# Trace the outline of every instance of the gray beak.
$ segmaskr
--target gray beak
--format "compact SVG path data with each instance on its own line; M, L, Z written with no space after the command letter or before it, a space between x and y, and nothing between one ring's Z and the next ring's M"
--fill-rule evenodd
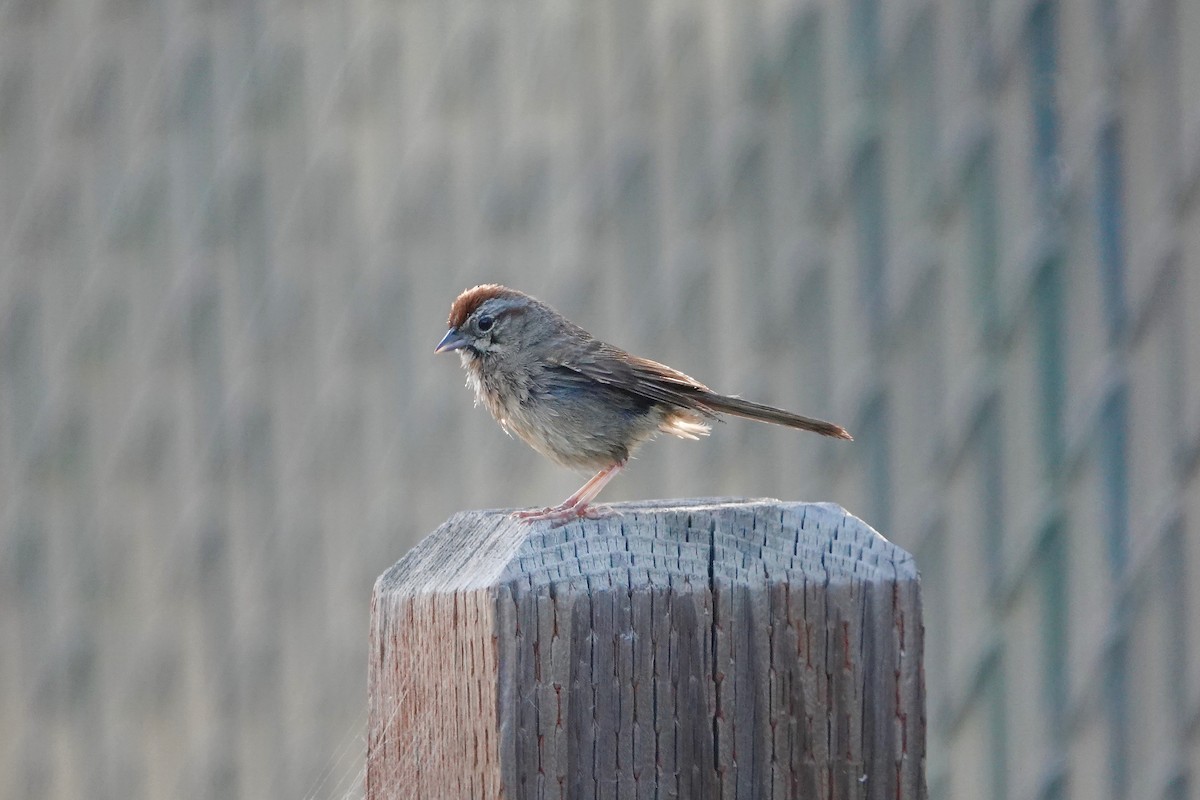
M468 342L466 338L461 335L457 329L451 328L445 335L441 341L435 348L434 352L437 353L449 352L467 346Z

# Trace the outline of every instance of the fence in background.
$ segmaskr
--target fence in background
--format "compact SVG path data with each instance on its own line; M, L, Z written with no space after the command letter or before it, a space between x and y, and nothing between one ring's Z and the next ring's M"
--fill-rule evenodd
M339 797L360 792L365 708L366 605L373 579L419 536L459 508L544 504L567 494L577 481L504 436L471 402L455 364L431 357L451 299L470 283L496 279L537 294L600 336L689 372L715 387L844 423L857 438L846 447L733 421L702 443L656 443L606 493L606 499L716 494L835 500L912 551L922 569L927 629L931 798L1200 798L1200 477L1200 4L1178 0L970 0L526 3L13 0L0 6L0 632L0 795L8 797Z

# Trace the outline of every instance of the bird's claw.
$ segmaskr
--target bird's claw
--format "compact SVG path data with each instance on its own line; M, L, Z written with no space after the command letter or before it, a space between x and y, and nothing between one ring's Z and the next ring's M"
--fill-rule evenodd
M551 523L550 527L556 528L578 519L598 519L622 515L618 510L606 505L595 506L589 505L559 506L517 511L511 514L511 518L528 523L540 521L547 521Z

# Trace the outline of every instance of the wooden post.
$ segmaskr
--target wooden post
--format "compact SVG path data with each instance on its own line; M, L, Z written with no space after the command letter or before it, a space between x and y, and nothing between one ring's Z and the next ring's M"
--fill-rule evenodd
M912 557L835 505L732 500L699 500L620 505L621 516L557 527L517 524L500 511L457 513L377 580L372 601L366 789L368 799L681 798L862 798L925 799L925 718L919 581Z

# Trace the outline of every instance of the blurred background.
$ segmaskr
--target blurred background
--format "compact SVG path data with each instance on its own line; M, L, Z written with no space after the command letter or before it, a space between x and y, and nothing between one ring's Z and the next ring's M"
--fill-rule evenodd
M7 798L336 798L361 796L368 603L373 579L456 509L557 503L581 482L506 436L472 400L455 357L433 357L452 298L475 282L502 281L543 298L600 337L694 374L714 387L843 423L858 437L852 445L734 420L702 443L667 441L648 447L603 499L737 495L837 501L917 556L925 591L932 798L1200 798L1200 3L1184 0L605 0L601 2L381 0L7 0L0 2L0 796Z

